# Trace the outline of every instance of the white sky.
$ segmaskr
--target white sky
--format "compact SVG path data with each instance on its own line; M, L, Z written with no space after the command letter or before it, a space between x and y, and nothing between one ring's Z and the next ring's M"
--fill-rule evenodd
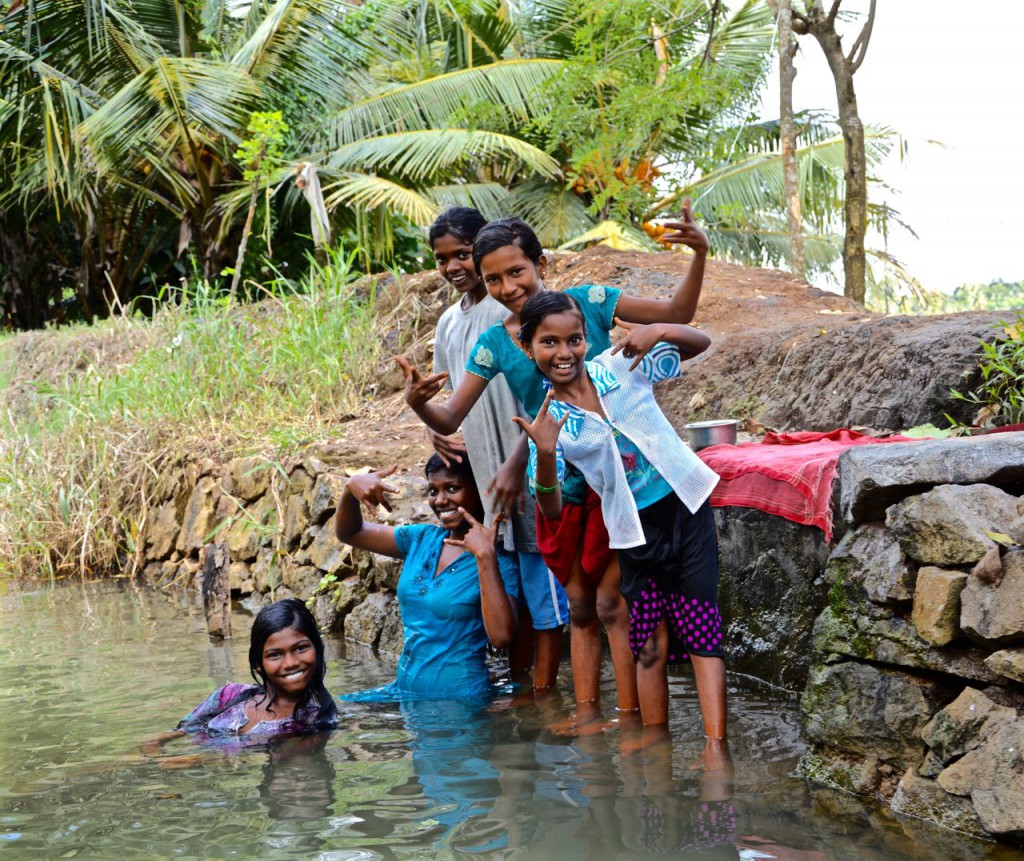
M880 169L880 176L900 193L890 200L918 235L918 240L901 230L890 233L889 249L927 289L948 291L963 283L986 283L999 277L1011 282L1024 279L1024 37L1024 3L1011 0L971 4L956 0L878 0L875 25L865 60L853 79L862 121L888 125L903 135L908 145L903 164L895 155ZM816 107L836 111L835 89L820 48L812 36L800 37L794 98L796 109ZM777 72L773 76L763 104L765 117L778 117ZM847 50L861 27L857 21L840 24ZM843 8L867 10L867 1L847 0Z

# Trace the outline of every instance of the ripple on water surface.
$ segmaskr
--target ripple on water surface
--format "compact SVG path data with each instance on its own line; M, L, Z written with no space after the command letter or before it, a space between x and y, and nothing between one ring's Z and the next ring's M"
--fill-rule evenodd
M298 738L238 749L199 748L185 738L165 748L177 759L157 761L138 754L139 742L167 729L219 684L247 679L248 614L234 615L235 641L213 646L205 635L202 613L190 597L109 584L64 586L0 598L0 851L5 857L41 859L261 858L342 861L436 858L613 859L652 857L826 859L1001 859L1018 854L892 819L845 796L808 788L791 775L802 749L796 700L746 679L730 677L730 731L736 766L735 788L687 769L704 745L692 679L684 670L671 679L672 745L624 754L619 731L562 739L544 728L568 712L568 702L549 701L541 708L479 711L452 703L405 705L341 704L342 728L328 736ZM392 677L393 664L329 641L328 688L336 694L378 685ZM604 682L605 699L614 702L610 676ZM567 670L560 689L571 692Z

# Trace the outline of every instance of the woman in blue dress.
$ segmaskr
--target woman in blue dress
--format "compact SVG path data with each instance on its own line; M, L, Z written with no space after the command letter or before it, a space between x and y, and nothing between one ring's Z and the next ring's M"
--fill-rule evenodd
M405 560L397 589L405 639L396 679L389 685L344 696L343 700L364 702L421 699L476 699L490 696L491 685L485 660L487 641L499 648L507 647L516 632L517 567L514 557L496 545L497 520L488 527L483 524L483 508L467 458L446 466L436 454L427 461L428 502L440 523L393 527L362 520L361 502L374 512L379 504L391 511L387 495L396 491L384 482L397 468L350 477L342 494L334 520L338 540L357 548Z

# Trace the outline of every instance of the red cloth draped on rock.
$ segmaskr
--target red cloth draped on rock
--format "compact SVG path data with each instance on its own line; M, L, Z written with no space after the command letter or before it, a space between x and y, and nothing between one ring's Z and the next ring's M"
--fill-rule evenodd
M722 478L709 499L713 507L739 506L756 508L801 524L816 526L823 530L827 541L831 541L833 526L831 501L833 484L841 452L852 446L915 441L911 438L895 435L880 440L846 428L827 432L767 433L761 442L711 446L698 452L698 456Z

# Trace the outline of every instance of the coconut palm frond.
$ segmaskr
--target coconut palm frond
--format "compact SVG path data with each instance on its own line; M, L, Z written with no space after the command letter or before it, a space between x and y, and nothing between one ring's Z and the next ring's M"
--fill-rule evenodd
M549 178L558 175L559 166L550 156L523 140L494 132L463 129L431 129L378 136L341 146L329 155L326 164L335 169L361 168L376 172L385 170L416 181L422 181L472 161L515 159L530 170Z
M482 182L478 183L457 183L432 187L423 194L438 205L442 210L455 206L466 206L478 209L489 221L508 215L510 192L503 184L492 182Z
M594 226L596 220L588 213L586 205L579 196L560 185L532 179L513 190L508 202L509 212L522 218L532 226L544 246L556 247L569 238L580 234Z
M367 210L382 208L401 215L415 224L428 224L442 211L437 203L420 193L390 180L378 176L355 173L345 173L339 179L326 183L323 187L327 210L332 211L342 206Z
M717 25L711 39L710 47L705 43L694 45L690 52L680 59L680 66L687 67L702 63L707 51L713 62L719 69L739 74L746 78L757 78L766 71L775 25L769 6L761 0L746 0L731 15Z
M589 230L564 242L559 246L559 250L566 250L583 246L599 244L620 250L653 250L654 245L644 232L632 227L613 220L604 220Z
M362 100L341 111L330 121L329 146L334 147L352 143L367 136L396 131L445 127L455 117L481 103L499 105L511 118L526 122L545 105L539 93L542 86L560 71L561 63L555 60L516 59L432 77L426 80L394 88Z
M166 143L168 134L177 133L194 140L204 137L203 129L237 144L247 124L251 113L259 104L259 92L254 82L240 70L225 63L205 60L173 58L159 60L123 88L79 128L82 136L98 153L103 152L108 162L118 163L129 158L136 149L161 149Z

